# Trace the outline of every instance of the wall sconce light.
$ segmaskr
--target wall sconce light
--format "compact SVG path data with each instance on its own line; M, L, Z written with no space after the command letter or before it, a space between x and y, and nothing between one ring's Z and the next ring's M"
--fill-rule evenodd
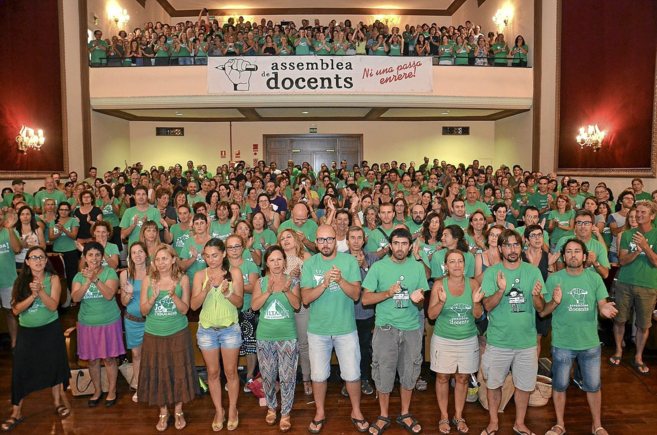
M114 21L118 27L120 27L127 23L130 19L126 9L121 9L117 7L112 9L109 14L110 19Z
M512 7L507 5L505 7L498 9L496 13L492 19L493 21L499 29L503 29L507 27L513 16L513 11Z
M591 148L594 152L598 151L602 146L602 142L606 135L606 131L601 131L596 123L596 125L588 125L588 127L580 127L579 132L576 138L577 142L580 146L581 150L587 147Z
M42 129L38 129L35 134L34 129L27 127L23 125L16 139L17 145L20 152L26 153L28 149L40 150L45 141L46 140Z

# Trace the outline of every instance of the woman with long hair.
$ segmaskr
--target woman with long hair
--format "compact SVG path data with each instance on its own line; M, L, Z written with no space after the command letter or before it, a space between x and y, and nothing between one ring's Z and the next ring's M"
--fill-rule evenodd
M51 388L56 412L62 419L70 415L70 406L64 390L68 385L70 372L62 328L57 311L61 289L59 280L51 266L44 248L40 246L35 246L28 249L25 260L25 266L16 280L12 292L12 313L18 317L19 328L13 355L11 397L12 407L11 416L2 423L0 430L7 432L23 421L22 408L24 398L31 393L46 388Z
M291 229L287 229L278 234L278 245L281 246L286 256L286 266L284 273L297 281L300 279L304 261L311 257L310 253L305 249L297 233ZM309 316L309 312L307 307L302 304L295 314L295 323L296 327L299 352L299 362L301 366L302 378L304 385L304 394L308 396L312 395L312 384L310 374L310 368L309 349L307 331Z
M153 259L155 253L161 244L159 233L159 229L156 222L151 220L148 220L143 223L139 233L138 241L142 242L147 248L147 253L150 259Z
M142 283L148 272L149 264L146 245L141 242L136 242L129 248L128 259L128 268L122 271L119 278L120 284L120 298L121 302L126 308L124 315L124 325L127 349L131 350L132 358L133 375L129 383L131 388L135 390L132 400L137 403L138 399L137 391L141 358L141 347L143 342L145 319L140 310L140 300Z
M435 252L430 260L431 277L437 279L445 275L447 270L445 264L445 256L449 249L458 249L464 253L465 263L465 276L469 278L474 278L474 268L475 262L473 254L470 252L468 244L465 238L465 234L462 228L453 224L445 227L442 232L441 239L441 243L443 248Z
M465 237L471 252L475 255L486 249L486 241L484 233L487 225L486 222L486 218L484 214L481 210L476 210L469 216L469 223L467 228L467 232Z
M264 215L260 210L252 214L250 222L253 229L253 248L258 250L262 253L270 246L276 244L277 240L276 234L273 231L266 227L266 219Z
M16 265L17 269L22 269L26 254L30 247L39 246L45 249L46 247L46 243L43 231L38 225L33 211L29 206L25 205L18 209L18 220L15 225L16 230L20 239L22 249L20 253L16 255Z
M168 427L170 415L168 407L174 405L174 427L180 431L187 425L183 410L183 404L192 401L199 392L198 381L194 365L194 357L191 338L186 315L189 308L190 298L190 288L188 276L178 267L176 251L170 246L162 244L157 248L147 276L143 279L140 297L140 306L141 314L146 317L144 337L137 392L139 402L159 406L159 413L156 429L161 432L165 431Z
M551 234L550 239L550 249L553 250L561 238L565 236L571 235L574 228L575 211L572 208L569 198L565 194L561 194L556 197L555 208L549 212L547 219L548 223L548 230Z
M453 374L456 381L454 397L455 413L452 422L459 433L468 433L468 427L462 414L464 409L470 375L477 372L479 368L479 347L475 322L483 313L482 300L484 295L477 281L465 275L465 255L460 249L449 249L445 255L446 277L436 280L432 288L428 311L428 318L437 320L431 342L431 370L437 373L436 382L436 394L440 410L439 431L445 434L450 433L450 424L448 413L449 380Z
M238 421L237 401L239 393L239 381L237 369L240 348L242 341L238 312L243 303L243 289L240 269L229 266L225 245L219 238L209 239L203 249L203 257L207 265L206 269L198 271L194 276L191 300L191 309L196 310L201 309L197 334L197 343L205 360L208 378L208 387L215 410L215 414L211 426L213 431L217 432L223 429L225 418L225 412L222 405L222 391L220 381L220 371L219 356L221 355L229 399L228 418L228 429L233 430L237 427Z
M101 265L105 249L97 242L89 242L84 246L83 255L86 266L82 271L76 274L73 283L71 297L74 302L80 302L77 327L78 347L78 355L80 359L88 361L90 376L95 389L93 396L88 401L88 407L97 407L102 395L101 382L101 360L103 360L107 375L109 387L105 403L106 408L114 405L117 399L116 388L118 369L116 358L125 353L121 318L119 309L115 299L119 284L119 279L113 268Z
M429 265L432 257L435 252L440 249L441 238L443 226L443 219L438 213L430 212L426 217L423 223L421 232L418 238L419 244L420 254L427 266Z
M285 252L280 246L274 245L266 249L264 256L264 277L258 280L253 293L252 308L260 313L256 335L258 360L260 365L268 410L265 420L268 425L273 425L276 420L277 399L276 394L278 378L281 392L281 409L280 430L285 433L291 429L290 414L294 400L298 355L297 332L293 313L301 307L299 282L285 274L286 262Z
M506 227L496 224L494 224L485 231L486 249L475 256L475 277L480 283L483 278L483 272L488 268L502 261L499 250L498 249L497 240L499 236Z

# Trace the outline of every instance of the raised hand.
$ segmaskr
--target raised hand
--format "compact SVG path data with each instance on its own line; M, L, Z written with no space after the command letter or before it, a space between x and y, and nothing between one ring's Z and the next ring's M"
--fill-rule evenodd
M497 283L498 289L505 290L506 290L506 279L502 271L498 271L497 278Z
M542 287L542 283L538 280L537 280L532 290L532 295L535 296L540 296L541 294Z
M414 303L418 304L424 300L424 292L422 289L418 289L411 293L410 298Z
M472 295L473 304L474 303L480 303L483 299L485 295L481 287L479 287L475 290L473 290Z
M224 279L224 280L220 286L220 290L225 297L229 297L232 292L230 290L230 284L228 280Z
M560 284L557 284L553 291L552 300L554 302L557 304L561 304L563 294L562 291Z
M447 295L445 290L443 286L441 284L438 288L438 296L439 302L444 304L445 303L447 299Z

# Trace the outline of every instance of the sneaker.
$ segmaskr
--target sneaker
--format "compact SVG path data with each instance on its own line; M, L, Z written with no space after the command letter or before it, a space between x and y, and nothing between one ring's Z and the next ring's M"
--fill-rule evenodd
M346 386L344 383L341 390L341 395L345 397L349 397L349 394L346 388Z
M245 393L251 393L250 385L253 381L253 379L248 379L246 383L244 384L243 391Z
M415 388L419 391L426 391L428 386L426 380L425 380L421 377L419 377L416 382L416 384Z
M374 390L369 381L367 380L363 380L361 383L361 392L366 395L370 395L373 394Z

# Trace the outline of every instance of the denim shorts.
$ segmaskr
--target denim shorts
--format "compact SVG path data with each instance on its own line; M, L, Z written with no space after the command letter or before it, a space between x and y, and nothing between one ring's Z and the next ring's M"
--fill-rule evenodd
M205 328L199 324L196 336L198 347L202 350L212 350L221 348L230 349L239 349L242 343L242 336L239 324L234 324L225 328Z
M330 366L332 351L334 348L338 360L342 379L347 382L355 382L360 380L360 350L357 330L347 334L335 336L327 336L308 333L309 354L311 371L311 380L314 382L325 382L330 376Z
M601 345L590 349L577 351L559 348L552 346L552 353L553 360L552 367L552 382L553 390L559 392L565 392L569 386L572 364L576 359L583 381L582 390L589 393L593 393L599 391L601 384Z

